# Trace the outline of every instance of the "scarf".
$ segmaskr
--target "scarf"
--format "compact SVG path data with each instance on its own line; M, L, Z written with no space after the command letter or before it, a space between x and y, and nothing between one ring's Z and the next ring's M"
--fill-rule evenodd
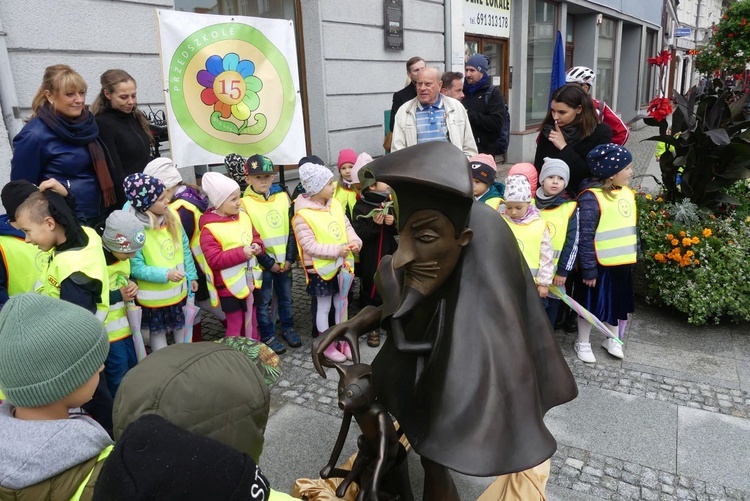
M475 83L471 84L465 83L464 86L464 92L468 95L472 95L478 91L487 81L490 75L483 75L482 79Z
M91 156L96 177L102 191L106 208L117 204L117 199L113 181L108 166L103 145L99 137L99 130L93 116L86 106L79 117L72 119L60 116L54 111L49 103L45 102L38 110L37 115L59 138L69 143L79 146L86 146Z
M388 200L390 196L390 190L384 192L380 192L367 190L362 193L360 199L366 204L376 206L380 206Z
M567 125L560 128L560 129L563 134L565 141L567 145L572 146L578 143L582 139L580 136L580 128L576 125ZM543 135L548 139L550 133L554 128L554 121L552 124L548 124L544 126L543 131Z

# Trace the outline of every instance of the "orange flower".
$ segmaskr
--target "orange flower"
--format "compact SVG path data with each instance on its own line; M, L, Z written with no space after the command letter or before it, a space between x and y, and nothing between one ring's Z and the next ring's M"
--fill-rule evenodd
M696 265L699 265L700 264L700 260L696 259L695 259L693 263Z
M699 238L694 236L691 240L693 244L697 244L701 241L700 240Z
M656 200L656 202L660 203L663 202L663 198L662 197L658 197Z
M715 220L716 218L716 216L712 214L708 217L710 217L710 219Z
M691 239L686 237L682 239L682 245L686 247L690 246L693 242Z
M695 253L691 250L688 250L685 254L686 257L692 257L694 254Z
M651 218L656 217L656 213L654 211L650 211L650 216L653 217Z
M705 238L707 238L711 236L712 234L712 230L708 228L705 228L702 233Z
M674 239L673 233L672 235L671 233L666 235L666 239L671 241L672 240Z
M664 254L659 252L657 252L654 256L655 261L662 263L665 263L667 260Z
M686 237L686 235L685 231L680 231L680 236L682 237Z
M679 241L676 239L672 239L671 241L671 245L675 246L679 245Z

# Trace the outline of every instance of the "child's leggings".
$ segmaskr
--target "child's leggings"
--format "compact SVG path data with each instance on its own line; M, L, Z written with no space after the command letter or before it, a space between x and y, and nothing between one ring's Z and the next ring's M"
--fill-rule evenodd
M333 303L338 318L339 311L342 305L341 294L338 292L331 296L318 296L317 299L316 325L318 332L323 333L330 327L329 320L329 314Z

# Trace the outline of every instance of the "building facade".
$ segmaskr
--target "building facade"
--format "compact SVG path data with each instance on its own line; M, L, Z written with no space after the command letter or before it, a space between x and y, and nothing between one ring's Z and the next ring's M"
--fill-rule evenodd
M489 55L493 80L504 92L511 116L510 163L533 159L537 129L547 110L554 39L559 29L565 42L566 66L585 65L597 71L594 96L605 101L627 120L644 111L655 90L654 75L645 60L661 48L662 3L624 0L382 0L112 0L62 0L55 2L28 0L24 2L0 2L0 70L7 64L8 72L0 71L0 99L4 120L0 127L0 184L7 182L10 162L10 141L30 112L30 104L46 65L68 63L82 74L89 85L89 104L99 91L99 74L110 68L123 68L137 79L140 108L146 112L163 108L164 99L155 11L159 8L194 12L290 19L294 22L298 48L301 89L308 151L333 164L340 149L351 148L377 156L383 154L384 112L390 109L392 94L406 84L406 61L417 54L434 66L462 71L465 57L478 51Z

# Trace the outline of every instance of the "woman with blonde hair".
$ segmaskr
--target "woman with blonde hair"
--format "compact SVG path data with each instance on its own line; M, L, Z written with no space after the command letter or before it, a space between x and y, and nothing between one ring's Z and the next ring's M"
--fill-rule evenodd
M61 183L74 195L79 209L85 217L89 226L101 225L111 211L122 206L124 199L122 188L122 174L112 163L105 146L99 137L99 129L93 115L85 105L86 83L80 75L69 66L60 64L47 67L41 85L32 101L32 118L13 139L14 154L11 163L11 180L24 179L38 185L46 179L55 179Z
M137 89L135 79L122 69L109 69L100 76L101 90L91 107L100 131L100 137L108 149L115 166L123 172L124 176L142 171L153 157L154 140L147 117L137 108Z

